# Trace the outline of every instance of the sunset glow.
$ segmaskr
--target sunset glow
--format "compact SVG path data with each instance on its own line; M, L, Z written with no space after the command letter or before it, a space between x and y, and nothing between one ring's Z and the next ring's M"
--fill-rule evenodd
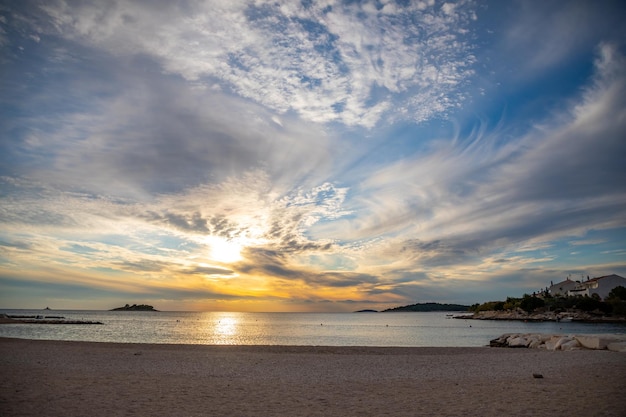
M210 248L210 258L216 261L229 264L238 261L242 259L241 252L243 246L236 242L217 237L207 237L207 243Z
M0 308L106 309L129 303L150 304L161 310L264 311L347 311L388 308L417 302L474 303L531 293L566 278L626 273L626 117L626 10L619 2L381 1L203 1L191 2L27 0L0 5Z

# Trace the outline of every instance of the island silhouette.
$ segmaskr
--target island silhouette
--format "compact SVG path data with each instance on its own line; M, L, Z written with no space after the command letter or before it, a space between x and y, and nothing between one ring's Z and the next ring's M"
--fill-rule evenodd
M127 304L125 306L121 307L114 308L108 311L159 311L155 309L154 308L154 307L150 305L141 304L139 305L135 304L131 305Z

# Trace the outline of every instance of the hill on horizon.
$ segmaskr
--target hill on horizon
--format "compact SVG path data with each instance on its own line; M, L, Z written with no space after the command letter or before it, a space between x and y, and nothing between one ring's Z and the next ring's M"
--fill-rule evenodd
M383 310L383 312L419 312L442 311L468 311L470 306L465 305L453 304L444 304L440 303L430 302L428 303L420 303L409 305L397 307L389 309Z

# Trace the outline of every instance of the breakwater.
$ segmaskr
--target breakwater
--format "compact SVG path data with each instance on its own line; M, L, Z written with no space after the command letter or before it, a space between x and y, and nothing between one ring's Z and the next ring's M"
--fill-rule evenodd
M619 352L626 352L626 335L611 334L595 335L590 334L580 335L540 334L541 333L529 334L512 333L503 335L490 341L490 347L496 347L519 348L532 348L549 350L554 351L561 350L563 351L585 349L600 350L607 350Z
M99 321L83 320L78 320L74 319L68 320L61 316L51 316L7 315L0 315L0 324L73 324L97 324L102 325L103 323Z

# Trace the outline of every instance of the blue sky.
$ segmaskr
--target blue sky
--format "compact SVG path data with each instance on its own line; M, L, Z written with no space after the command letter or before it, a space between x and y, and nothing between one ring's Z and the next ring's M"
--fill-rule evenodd
M128 303L150 303L163 310L291 311L351 311L363 308L381 309L419 302L474 303L531 293L563 278L626 273L626 112L625 9L618 1L281 1L56 1L0 2L0 307L105 309Z

